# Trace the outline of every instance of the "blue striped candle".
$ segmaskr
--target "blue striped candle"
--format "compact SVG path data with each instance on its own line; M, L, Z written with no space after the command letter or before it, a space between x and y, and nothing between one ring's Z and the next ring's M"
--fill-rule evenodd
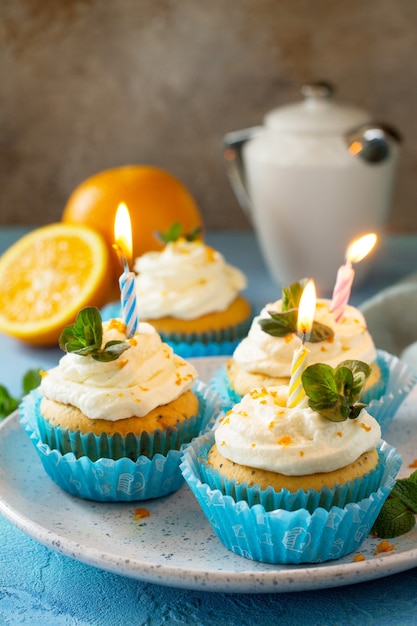
M123 268L123 272L119 279L119 283L121 295L121 305L123 318L126 325L126 334L128 338L132 338L138 328L139 320L136 298L135 279L135 273L130 271L128 260L132 255L132 237L131 224L129 212L125 204L121 202L116 212L114 230L116 243L114 245Z
M137 309L135 281L135 274L129 271L126 264L123 274L119 277L119 283L121 294L121 301L122 313L126 326L126 334L128 338L132 338L138 328L139 320Z

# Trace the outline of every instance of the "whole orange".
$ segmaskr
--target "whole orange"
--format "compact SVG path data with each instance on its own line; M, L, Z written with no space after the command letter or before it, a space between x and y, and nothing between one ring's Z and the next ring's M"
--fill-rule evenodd
M147 251L160 249L162 245L155 236L156 231L164 232L176 221L182 223L184 234L198 226L202 227L202 218L198 207L191 194L183 183L167 171L153 166L137 164L117 167L102 171L88 178L75 188L69 197L62 215L62 221L70 223L81 223L91 227L101 233L109 246L114 275L118 277L122 271L115 251L112 247L114 242L114 219L119 204L124 201L129 211L132 227L133 260Z

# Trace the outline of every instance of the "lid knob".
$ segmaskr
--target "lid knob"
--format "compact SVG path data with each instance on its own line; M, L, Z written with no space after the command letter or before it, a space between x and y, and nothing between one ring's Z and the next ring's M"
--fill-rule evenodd
M308 83L301 87L301 94L306 98L313 98L328 99L332 97L335 91L334 86L330 82L324 81L318 81L314 82Z

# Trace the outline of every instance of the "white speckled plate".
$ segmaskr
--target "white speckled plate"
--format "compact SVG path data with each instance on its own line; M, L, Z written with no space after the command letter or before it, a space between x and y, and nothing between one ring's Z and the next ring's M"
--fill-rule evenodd
M248 593L310 590L360 582L396 573L417 566L417 529L392 541L396 546L395 550L375 557L376 539L368 538L360 550L366 560L353 563L354 553L340 560L309 566L277 566L258 563L240 557L226 550L214 534L186 484L177 492L162 499L134 504L97 503L76 498L59 489L46 475L31 442L20 426L18 415L14 413L0 425L0 512L20 529L41 543L72 558L102 569L149 582L191 589ZM402 406L386 434L386 439L402 453L404 462L400 475L405 476L412 472L408 466L417 456L417 392L415 388ZM202 379L206 380L222 360L215 358L195 360ZM136 508L146 508L150 516L135 520Z

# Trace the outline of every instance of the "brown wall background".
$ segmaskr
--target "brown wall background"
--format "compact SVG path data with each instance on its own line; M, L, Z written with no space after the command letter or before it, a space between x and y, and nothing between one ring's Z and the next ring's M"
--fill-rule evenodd
M417 171L417 1L406 0L227 0L0 0L0 224L41 224L60 219L64 204L72 189L91 174L106 168L129 163L147 163L165 168L184 181L200 205L208 229L248 228L248 222L233 195L223 167L222 138L226 132L260 123L266 110L299 99L299 87L309 80L326 79L336 84L339 99L371 110L375 118L394 124L404 137L397 188L389 225L390 231L417 231L416 175Z

